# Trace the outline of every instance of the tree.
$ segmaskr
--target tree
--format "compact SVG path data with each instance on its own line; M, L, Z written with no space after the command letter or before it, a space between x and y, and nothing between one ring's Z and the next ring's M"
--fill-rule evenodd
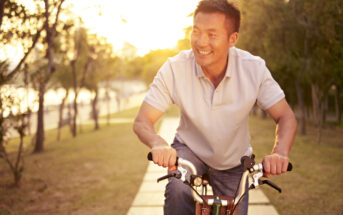
M44 4L45 8L44 13L45 15L44 30L46 34L45 40L46 46L46 57L48 64L46 70L41 77L39 84L39 107L37 117L37 123L36 140L34 150L35 153L43 152L44 148L44 135L45 137L44 130L44 97L46 89L46 86L51 76L55 70L54 55L53 51L54 47L54 41L56 34L56 28L58 23L59 17L64 0L58 0L51 2L56 7L51 7L51 3L49 0L44 0Z
M102 37L98 37L97 35L89 35L90 38L89 43L92 48L92 52L90 54L91 59L90 66L90 71L85 82L85 86L90 92L94 94L94 96L91 101L92 106L92 110L91 115L93 120L95 124L94 128L95 130L99 129L98 117L99 115L98 103L99 99L99 90L101 83L105 83L105 89L108 96L110 88L109 80L113 80L116 74L116 62L118 58L114 57L112 45L108 43L106 39ZM109 99L107 95L106 101L107 105L109 105ZM108 113L109 116L109 110Z
M43 15L40 11L33 13L29 12L25 6L16 2L12 0L0 0L0 49L5 49L5 45L14 45L21 44L24 51L23 56L18 62L11 62L16 64L13 68L8 70L6 77L11 80L21 69L27 58L39 40L41 36L41 32L43 31L42 23Z
M342 23L342 1L328 1L312 0L308 1L300 0L279 1L259 0L241 0L243 19L241 38L238 45L266 59L267 64L274 76L283 88L292 106L297 101L300 112L298 112L301 120L300 126L302 135L306 133L306 109L312 109L312 117L318 128L318 142L320 142L320 136L325 117L327 111L326 104L328 100L328 93L333 85L342 85L339 81L341 72L337 70L341 64L342 42L342 25L336 23ZM339 109L339 103L336 102L336 109ZM337 101L339 101L339 96L336 94ZM295 94L297 99L293 99Z
M73 107L74 110L72 124L72 135L75 137L77 134L77 124L78 106L77 102L78 96L80 91L85 85L86 78L89 71L91 60L90 53L92 49L89 45L87 29L80 27L75 30L74 37L74 43L73 54L74 56L70 63L72 71L74 96Z
M73 20L67 20L64 24L62 33L60 32L55 41L56 43L55 47L57 57L59 61L56 65L56 71L52 77L52 81L56 88L64 88L65 94L59 106L59 113L57 131L57 139L59 142L61 135L61 128L65 125L69 125L72 133L72 115L69 107L68 112L67 118L64 117L64 109L70 92L73 87L73 76L72 69L70 65L71 58L70 57L73 53L73 35L75 28L75 24Z
M4 159L8 165L13 175L14 179L14 185L19 186L24 167L22 160L23 144L23 139L25 135L25 131L27 126L27 120L26 113L21 112L20 104L21 102L18 98L18 96L14 95L8 90L1 87L0 90L1 91L0 96L0 158ZM18 150L15 157L12 158L15 153L9 154L6 149L6 145L8 140L8 132L12 127L18 132L20 139ZM0 86L2 86L6 83L8 83L13 80L3 76L8 70L9 66L6 62L0 62L0 69L1 73ZM17 109L17 113L11 112L15 109Z
M64 115L64 111L65 105L69 96L69 93L72 88L73 84L72 79L72 74L70 66L65 62L61 63L56 66L56 72L52 78L56 83L56 87L61 87L65 90L65 94L59 106L59 113L57 131L57 139L59 142L61 135L61 128L65 125L70 125L71 127L71 116L70 112L65 120Z

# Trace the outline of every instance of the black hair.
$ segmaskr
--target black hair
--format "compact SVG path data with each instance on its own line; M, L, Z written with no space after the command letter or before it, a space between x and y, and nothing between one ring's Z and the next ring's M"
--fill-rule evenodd
M231 33L235 32L239 32L241 15L240 16L240 11L237 6L233 3L228 1L229 0L201 0L197 6L197 7L194 13L194 17L199 13L201 12L206 13L213 13L217 12L222 13L226 16L226 19L230 21L233 27L233 32L229 32Z

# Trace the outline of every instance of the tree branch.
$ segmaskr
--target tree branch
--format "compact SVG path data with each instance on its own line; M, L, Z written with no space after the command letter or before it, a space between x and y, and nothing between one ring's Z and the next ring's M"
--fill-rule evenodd
M5 4L6 0L0 0L0 28L1 30L2 21L4 13Z
M58 6L57 13L55 19L55 21L52 27L52 32L53 36L55 35L57 23L58 23L59 14L60 14L62 3L63 5L64 0L61 0L59 5Z
M43 29L44 29L44 25L41 29L39 29L34 38L31 46L28 50L24 55L24 56L20 61L18 64L11 72L7 77L7 78L11 79L19 70L21 66L25 61L27 57L35 46L40 37L40 35Z

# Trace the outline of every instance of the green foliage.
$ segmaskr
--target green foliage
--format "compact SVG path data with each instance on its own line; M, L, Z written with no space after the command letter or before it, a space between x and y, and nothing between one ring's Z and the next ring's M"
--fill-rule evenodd
M237 46L264 58L275 79L279 82L285 92L287 97L291 104L299 104L301 97L297 97L297 93L295 83L299 82L303 93L302 100L307 107L311 106L315 99L322 103L328 95L330 89L334 84L337 88L342 89L342 85L343 37L342 25L343 9L343 2L334 0L330 1L312 0L292 0L286 1L280 0L276 1L264 0L241 0L241 6L243 19L239 42ZM310 92L314 85L318 88L317 93ZM340 95L342 98L342 92L340 91Z
M153 80L154 77L162 65L166 62L169 57L173 57L181 51L186 50L191 48L190 40L190 36L192 29L192 25L184 29L185 34L185 38L178 41L177 46L173 49L163 49L153 50L143 56L134 57L130 58L126 57L122 57L122 63L120 68L121 74L129 78L137 79L138 78L144 80L146 84L150 84Z
M308 134L303 136L297 135L290 154L290 159L293 164L293 171L279 176L272 176L270 180L274 182L282 188L282 193L280 194L273 189L267 186L261 187L271 202L276 208L280 215L309 215L332 214L340 214L343 209L341 194L343 191L342 180L343 174L340 170L343 166L343 149L342 145L343 133L343 128L331 125L326 127L323 131L323 138L326 144L320 145L316 144L316 136L317 130L313 124L308 123ZM257 117L251 116L250 119L251 136L253 149L257 157L256 161L261 161L265 155L270 153L271 148L273 144L275 124L272 120L262 120ZM329 198L322 198L326 196Z
M185 37L182 39L178 41L176 48L178 51L191 49L191 43L190 39L192 30L192 26L188 26L188 27L184 29Z
M155 50L151 51L147 54L142 57L137 57L127 62L126 65L127 70L126 70L128 75L132 77L136 77L139 75L147 84L151 83L154 77L158 71L161 66L165 63L168 58L173 56L177 54L177 51L169 49L158 49L160 50Z
M14 0L5 0L3 17L1 17L0 24L0 46L11 43L23 42L24 48L28 48L26 47L27 42L38 30L40 28L43 15L42 13L35 13L28 10L25 5L21 4Z

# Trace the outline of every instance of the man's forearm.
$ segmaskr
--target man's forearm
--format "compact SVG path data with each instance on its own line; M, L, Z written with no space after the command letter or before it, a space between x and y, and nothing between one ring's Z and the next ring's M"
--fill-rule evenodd
M276 130L276 134L274 147L272 152L284 156L288 157L289 153L294 141L296 133L297 123L296 119L292 111L290 113L280 118L278 122L277 123Z
M133 128L134 131L140 140L140 141L151 148L162 147L167 147L169 146L167 142L160 136L159 136L155 130L153 125L150 122L142 120L135 120Z

